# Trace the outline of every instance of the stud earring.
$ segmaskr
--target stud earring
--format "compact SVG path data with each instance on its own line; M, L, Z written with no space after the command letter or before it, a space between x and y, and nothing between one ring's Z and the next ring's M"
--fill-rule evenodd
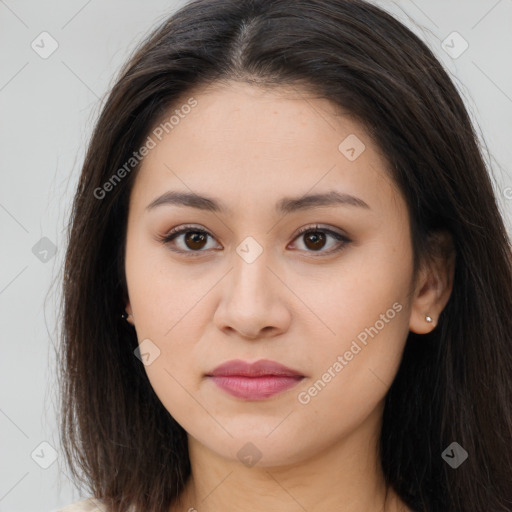
M122 318L127 321L128 321L129 318L132 318L132 315L130 314L126 314L128 313L124 312L121 314L121 318Z
M430 316L426 315L428 316L425 316L425 320L430 323L434 321L433 320Z

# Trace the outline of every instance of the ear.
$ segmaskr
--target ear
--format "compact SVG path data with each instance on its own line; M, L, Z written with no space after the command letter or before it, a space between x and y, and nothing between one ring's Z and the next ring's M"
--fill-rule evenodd
M129 301L127 301L125 308L125 312L126 312L128 316L126 320L129 323L133 326L134 326L133 315L132 308L131 310L131 305Z
M447 303L452 292L455 266L455 251L451 234L447 231L441 230L430 234L429 238L434 256L430 260L423 263L419 271L413 297L409 329L413 332L420 334L425 334L432 331L436 327L440 315ZM432 317L432 322L427 322L426 316Z

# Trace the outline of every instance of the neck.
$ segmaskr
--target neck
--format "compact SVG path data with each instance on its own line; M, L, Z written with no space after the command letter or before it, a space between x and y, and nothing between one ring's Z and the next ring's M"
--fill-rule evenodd
M357 430L327 446L323 450L292 464L273 466L246 466L236 459L229 459L221 456L190 436L188 445L192 471L176 507L170 511L203 512L233 512L243 510L247 512L264 512L277 509L281 512L296 512L300 510L314 510L318 512L395 512L408 511L392 489L387 490L378 455L378 436L375 432L380 432L381 409L377 408Z

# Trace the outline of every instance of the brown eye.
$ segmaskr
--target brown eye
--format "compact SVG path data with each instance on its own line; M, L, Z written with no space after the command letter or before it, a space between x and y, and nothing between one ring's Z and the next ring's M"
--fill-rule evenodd
M169 245L171 250L175 252L183 253L187 253L192 256L195 256L207 251L208 239L213 237L207 232L194 226L182 226L182 227L174 229L164 237L161 240L164 244ZM176 248L171 247L173 245L178 247Z
M207 239L207 234L203 232L197 232L187 231L184 238L184 242L189 249L195 250L202 249L206 243Z
M169 245L170 250L190 256L199 256L213 247L207 247L209 239L215 239L208 232L192 225L186 225L174 229L161 239L164 244ZM318 256L327 256L342 250L347 245L352 241L343 235L330 229L323 228L316 226L302 229L294 240L302 240L305 247L302 251L308 253L318 253ZM335 243L329 244L330 239ZM323 250L326 246L328 250Z
M319 231L312 232L308 232L304 237L305 241L305 245L311 250L316 251L322 249L325 244L326 238L325 234Z
M317 252L319 256L328 255L340 251L352 241L340 233L315 225L317 226L302 229L297 236L295 240L302 240L305 247L304 251L312 253ZM329 239L334 240L334 243L331 243L329 248ZM322 250L327 246L328 250Z

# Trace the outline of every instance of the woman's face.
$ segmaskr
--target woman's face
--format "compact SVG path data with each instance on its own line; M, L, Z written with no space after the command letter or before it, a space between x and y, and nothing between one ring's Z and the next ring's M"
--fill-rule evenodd
M407 210L403 198L386 174L385 163L361 126L345 116L336 115L329 101L304 97L298 92L272 91L234 82L228 86L199 90L191 102L178 105L173 124L154 130L130 199L126 251L126 274L129 296L127 311L132 314L146 371L153 388L167 410L195 440L223 457L240 460L248 453L267 466L297 462L332 446L381 418L384 397L397 371L412 318L412 251ZM222 363L238 358L247 362L270 359L299 372L301 380L280 377L215 379L207 375ZM170 193L193 194L196 200L170 201ZM216 384L222 381L243 390L237 397ZM187 225L188 232L162 242L171 230ZM293 385L272 395L264 395L269 386Z

